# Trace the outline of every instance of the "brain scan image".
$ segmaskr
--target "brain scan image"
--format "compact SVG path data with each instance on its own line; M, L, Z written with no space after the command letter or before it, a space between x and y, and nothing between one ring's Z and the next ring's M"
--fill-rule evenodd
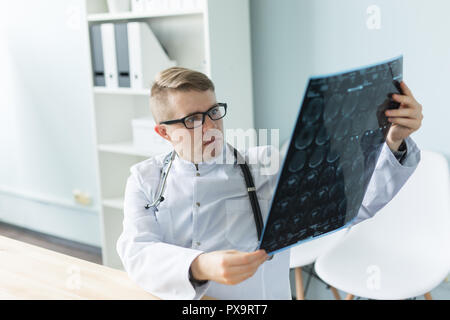
M400 106L389 98L390 93L399 93L397 82L402 81L403 57L367 67L328 76L311 78L305 93L282 168L279 173L277 186L264 227L259 247L272 254L304 241L308 241L325 234L345 227L352 222L358 213L390 127L384 112L388 109L394 109Z

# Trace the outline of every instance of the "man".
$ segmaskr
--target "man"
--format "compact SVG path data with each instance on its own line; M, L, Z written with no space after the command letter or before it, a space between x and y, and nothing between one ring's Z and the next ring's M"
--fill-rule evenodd
M232 154L230 146L223 142L223 117L226 113L226 106L216 102L214 85L208 77L201 73L182 68L174 67L159 73L152 87L150 105L156 124L155 131L172 144L176 152L166 184L163 200L156 211L147 209L156 195L160 180L160 172L166 155L156 156L132 166L125 193L123 231L117 243L117 250L130 277L145 290L163 299L198 299L205 295L220 299L291 299L289 279L289 250L276 253L270 261L265 250L255 250L258 243L257 234L245 183L239 167L218 161L225 153ZM355 223L371 217L394 197L415 169L420 159L420 151L409 136L421 127L422 109L405 84L401 84L404 95L393 95L392 99L400 103L400 109L386 112L392 125ZM269 204L276 186L276 174L262 175L257 163L251 169L264 222L268 216ZM269 147L255 147L243 153L243 157L248 160L266 153Z

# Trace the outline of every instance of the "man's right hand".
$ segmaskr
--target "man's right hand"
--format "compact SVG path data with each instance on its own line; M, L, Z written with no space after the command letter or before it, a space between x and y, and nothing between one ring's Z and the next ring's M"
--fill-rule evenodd
M252 252L243 252L235 250L223 250L210 252L201 254L194 259L191 265L191 271L194 278L198 280L211 280L222 284L233 285L237 284L251 277L262 263L268 259L267 253L263 249Z

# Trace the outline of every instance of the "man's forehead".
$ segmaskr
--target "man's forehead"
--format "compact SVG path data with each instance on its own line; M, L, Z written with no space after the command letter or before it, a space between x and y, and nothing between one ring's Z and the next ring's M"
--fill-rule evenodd
M200 91L174 92L169 95L168 100L173 112L177 116L184 116L192 113L199 112L204 112L213 106L216 102L215 94L210 90L199 92Z

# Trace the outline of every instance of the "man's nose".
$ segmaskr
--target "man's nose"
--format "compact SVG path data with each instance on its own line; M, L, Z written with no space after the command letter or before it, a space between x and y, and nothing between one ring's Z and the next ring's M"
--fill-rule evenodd
M210 129L215 128L216 128L216 124L214 120L212 120L207 114L205 117L205 121L203 125L203 132L205 132Z

